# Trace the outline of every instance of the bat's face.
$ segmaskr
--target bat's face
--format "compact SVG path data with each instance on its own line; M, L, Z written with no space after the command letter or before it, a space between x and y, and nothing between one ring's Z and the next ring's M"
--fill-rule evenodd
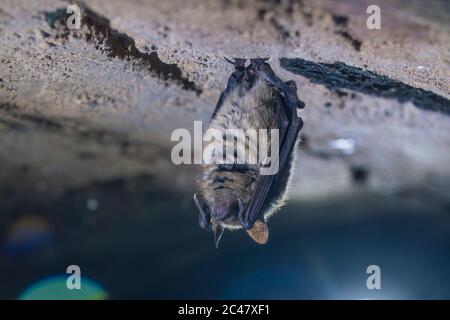
M206 199L201 195L196 196L196 201L201 203L202 210L200 212L200 226L205 229L209 229L212 225L213 230L222 229L231 229L233 230L242 228L242 223L240 220L245 204L233 190L222 188L224 189L214 190L208 194L208 199Z
M217 245L222 233L224 229L231 229L229 230L244 228L242 218L242 213L245 206L240 198L230 194L215 200L215 206L213 210L212 224L215 232L215 240ZM262 222L262 220L257 220L252 227L246 230L250 237L259 244L265 244L268 240L268 228L266 223Z
M234 230L243 228L241 218L245 205L241 199L232 193L224 191L226 192L218 192L216 197L211 201L207 201L202 194L195 194L194 198L197 206L200 210L199 222L201 227L208 230L212 227L214 234L214 240L217 247L224 230L227 229ZM259 244L265 244L268 240L268 229L267 224L258 219L251 228L246 230L250 237Z
M221 194L218 194L214 200L214 204L212 209L213 217L212 217L215 222L226 225L235 225L238 221L238 217L241 205L236 196L229 193L221 197Z

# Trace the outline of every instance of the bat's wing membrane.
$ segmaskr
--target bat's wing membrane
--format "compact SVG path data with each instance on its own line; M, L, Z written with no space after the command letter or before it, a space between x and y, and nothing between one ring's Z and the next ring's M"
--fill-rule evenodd
M225 89L221 94L212 116L210 120L214 119L218 111L222 106L225 99L239 84L244 74L245 66L246 59L235 58L234 61L227 58L224 59L235 66L235 70L229 77L227 85Z
M273 73L269 66L259 59L252 61L257 73L271 85L278 89L282 94L277 104L279 117L279 137L280 141L279 160L279 172L281 172L286 164L296 142L298 134L303 125L302 119L297 114L297 108L304 108L304 103L299 100L297 96L295 82L284 82ZM260 175L257 182L251 198L252 199L245 209L240 213L239 218L244 229L248 229L252 228L257 219L261 219L260 215L270 190L274 182L277 178L277 174L273 175Z

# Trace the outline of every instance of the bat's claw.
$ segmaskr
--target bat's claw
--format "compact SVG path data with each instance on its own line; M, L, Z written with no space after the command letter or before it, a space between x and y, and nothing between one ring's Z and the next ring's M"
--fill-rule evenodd
M253 227L253 223L250 222L247 216L246 218L244 214L240 214L238 218L239 218L239 221L244 230L248 230L252 228Z
M242 227L246 230L251 229L252 225L249 221L248 217L246 217L245 212L245 207L242 201L238 198L239 211L238 216L239 222L240 222Z

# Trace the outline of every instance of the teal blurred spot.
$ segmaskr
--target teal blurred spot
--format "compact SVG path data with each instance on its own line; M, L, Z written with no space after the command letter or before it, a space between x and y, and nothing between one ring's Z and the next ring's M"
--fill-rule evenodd
M69 290L66 285L67 278L71 275L62 275L60 276L54 276L39 281L33 284L24 291L18 298L20 300L103 300L108 298L107 292L98 284L93 280L81 276L81 289L79 290L75 289Z

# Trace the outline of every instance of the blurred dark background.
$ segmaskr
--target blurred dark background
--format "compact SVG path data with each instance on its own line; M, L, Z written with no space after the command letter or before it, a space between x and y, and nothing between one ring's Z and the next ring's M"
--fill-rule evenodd
M200 299L450 299L449 277L450 257L448 251L450 240L448 212L419 203L414 198L381 196L366 194L355 197L341 197L322 201L302 203L291 202L269 222L270 240L266 246L258 246L243 232L225 232L219 249L215 249L212 234L204 232L196 225L197 212L190 199L168 194L130 193L119 183L92 189L84 193L74 194L48 207L28 209L15 215L3 241L0 269L2 298L14 298L27 293L25 289L38 281L64 274L67 265L76 264L80 266L83 278L87 277L99 284L109 298ZM381 290L370 290L366 288L367 267L374 264L381 267ZM33 217L35 221L21 230L13 225ZM41 282L41 298L54 297ZM98 208L92 212L86 206L86 201L97 201ZM348 215L359 217L348 221ZM60 298L68 297L63 293Z

